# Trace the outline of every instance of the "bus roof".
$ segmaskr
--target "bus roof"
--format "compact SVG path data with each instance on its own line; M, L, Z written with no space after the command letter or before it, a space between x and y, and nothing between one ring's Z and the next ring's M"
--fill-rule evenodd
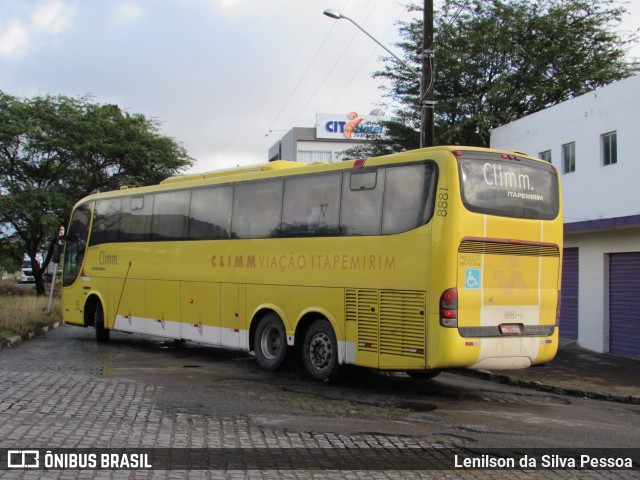
M345 170L366 166L374 167L388 164L409 162L430 159L436 159L444 155L450 155L459 152L490 152L494 153L516 155L546 163L545 161L514 151L498 150L479 147L441 145L422 149L410 150L382 156L362 159L331 163L327 162L305 163L285 160L278 160L262 164L242 166L194 174L189 174L170 177L155 185L143 186L129 186L119 191L102 192L93 194L80 200L78 204L94 199L107 198L113 196L141 194L180 188L185 184L196 186L207 185L209 180L213 183L222 183L249 180L253 180L257 178L278 176L282 173L298 173L339 170Z
M266 172L284 169L299 168L307 168L317 165L329 165L331 162L326 162L304 163L295 161L283 160L278 160L267 163L229 168L194 174L179 175L167 178L159 183L162 185L193 181L261 172ZM419 157L424 156L425 150L434 153L437 151L444 152L453 152L458 150L471 151L486 151L491 149L479 147L441 145L422 149L410 150L382 156L378 157L372 157L365 160L369 165L389 162L389 160L396 160L401 161L407 157L415 156ZM514 154L529 157L525 153L514 151L493 150L494 152ZM349 169L350 161L340 162L345 167ZM355 161L351 159L351 164Z
M218 177L229 176L248 173L284 169L305 167L311 164L303 163L285 160L277 160L270 163L245 166L240 166L233 168L224 169L196 174L183 175L170 177L159 183L166 184L213 178Z

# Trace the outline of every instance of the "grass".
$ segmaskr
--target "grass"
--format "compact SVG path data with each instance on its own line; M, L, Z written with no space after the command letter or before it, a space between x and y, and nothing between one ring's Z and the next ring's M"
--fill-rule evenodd
M39 297L35 295L35 286L17 286L10 282L0 282L0 340L15 336L20 336L35 331L39 328L61 320L61 302L59 296L54 295L51 307L51 313L46 313L49 299L48 295Z

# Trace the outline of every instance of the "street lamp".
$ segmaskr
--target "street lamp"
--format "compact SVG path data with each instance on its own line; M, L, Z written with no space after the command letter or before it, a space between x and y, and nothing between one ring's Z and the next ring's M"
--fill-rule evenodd
M327 16L334 19L345 19L349 21L353 24L380 46L384 49L416 76L420 80L421 78L421 74L407 63L400 58L379 41L375 38L362 27L351 18L339 13L333 9L326 9L323 13Z
M420 94L422 111L421 114L421 122L420 147L434 146L433 123L433 82L428 82L427 69L432 70L429 72L433 75L431 64L427 65L427 55L424 55L425 60L423 64L423 70L422 74L412 67L374 37L361 26L351 18L332 9L325 9L323 14L333 19L345 19L349 21L396 59L409 71L414 74L420 83Z

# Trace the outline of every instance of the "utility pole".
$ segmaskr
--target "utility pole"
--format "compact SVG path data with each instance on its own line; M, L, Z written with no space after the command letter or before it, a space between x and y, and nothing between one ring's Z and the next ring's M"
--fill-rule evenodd
M422 74L420 88L421 120L420 143L421 147L435 146L434 117L434 109L435 105L434 94L435 72L434 63L433 40L433 25L434 21L433 6L433 0L424 0L423 15L423 30L422 63Z
M433 45L433 0L424 0L423 16L423 33L422 58L422 71L419 72L395 54L352 19L332 9L326 9L323 14L333 19L345 19L349 21L379 45L391 55L420 81L420 98L421 114L420 147L429 147L435 145L434 122L434 83L435 79Z

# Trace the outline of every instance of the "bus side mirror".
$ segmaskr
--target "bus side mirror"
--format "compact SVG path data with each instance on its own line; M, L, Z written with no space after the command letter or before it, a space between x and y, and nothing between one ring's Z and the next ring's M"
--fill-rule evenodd
M56 242L53 248L52 261L55 265L60 263L61 255L61 250L60 246L58 242Z

